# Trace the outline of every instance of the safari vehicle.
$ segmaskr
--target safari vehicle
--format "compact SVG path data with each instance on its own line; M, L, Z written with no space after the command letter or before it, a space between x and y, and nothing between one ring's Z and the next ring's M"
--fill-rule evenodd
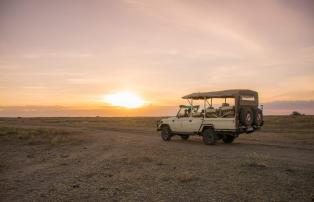
M263 124L263 112L262 105L259 109L258 97L258 93L255 91L244 89L232 89L234 90L229 90L210 92L206 92L192 93L181 98L188 100L188 105L180 105L177 116L163 119L157 121L157 130L161 132L161 138L165 141L169 141L175 135L179 135L183 140L187 140L190 135L197 135L202 136L203 142L208 145L214 145L218 140L222 139L224 143L230 143L242 133L251 133L261 128ZM224 100L220 107L214 108L213 103L216 100ZM203 110L199 110L201 105L193 105L193 102L201 102ZM230 105L227 101L233 101L235 105Z

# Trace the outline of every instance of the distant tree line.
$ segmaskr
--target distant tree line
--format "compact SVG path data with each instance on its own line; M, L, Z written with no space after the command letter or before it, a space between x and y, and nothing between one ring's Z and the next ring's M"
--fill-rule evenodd
M302 116L306 114L303 114L297 111L293 111L291 114L291 116Z

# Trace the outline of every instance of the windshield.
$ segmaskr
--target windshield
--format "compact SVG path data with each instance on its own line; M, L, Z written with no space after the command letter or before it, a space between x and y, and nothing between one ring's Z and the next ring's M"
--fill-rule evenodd
M178 117L188 117L192 115L193 114L197 113L200 106L198 105L193 106L189 105L180 105L180 108L177 114Z

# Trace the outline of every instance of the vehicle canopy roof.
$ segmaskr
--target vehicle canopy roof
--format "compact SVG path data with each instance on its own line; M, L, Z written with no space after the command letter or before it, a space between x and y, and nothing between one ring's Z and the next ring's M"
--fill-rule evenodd
M257 97L257 92L252 90L246 89L232 89L228 90L219 91L207 92L202 92L194 93L181 97L184 99L197 99L214 98L236 98L241 95L244 95Z

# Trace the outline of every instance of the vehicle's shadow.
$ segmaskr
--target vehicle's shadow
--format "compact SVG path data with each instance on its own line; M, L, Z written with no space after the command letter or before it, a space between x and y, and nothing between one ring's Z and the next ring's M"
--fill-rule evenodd
M197 145L212 146L228 146L226 147L235 146L242 146L246 144L235 142L231 144L226 144L221 141L223 140L218 140L215 145L205 145L203 142L201 137L196 137L190 138L187 140L183 140L179 137L173 137L169 143L173 142L174 143L178 144L191 145Z

